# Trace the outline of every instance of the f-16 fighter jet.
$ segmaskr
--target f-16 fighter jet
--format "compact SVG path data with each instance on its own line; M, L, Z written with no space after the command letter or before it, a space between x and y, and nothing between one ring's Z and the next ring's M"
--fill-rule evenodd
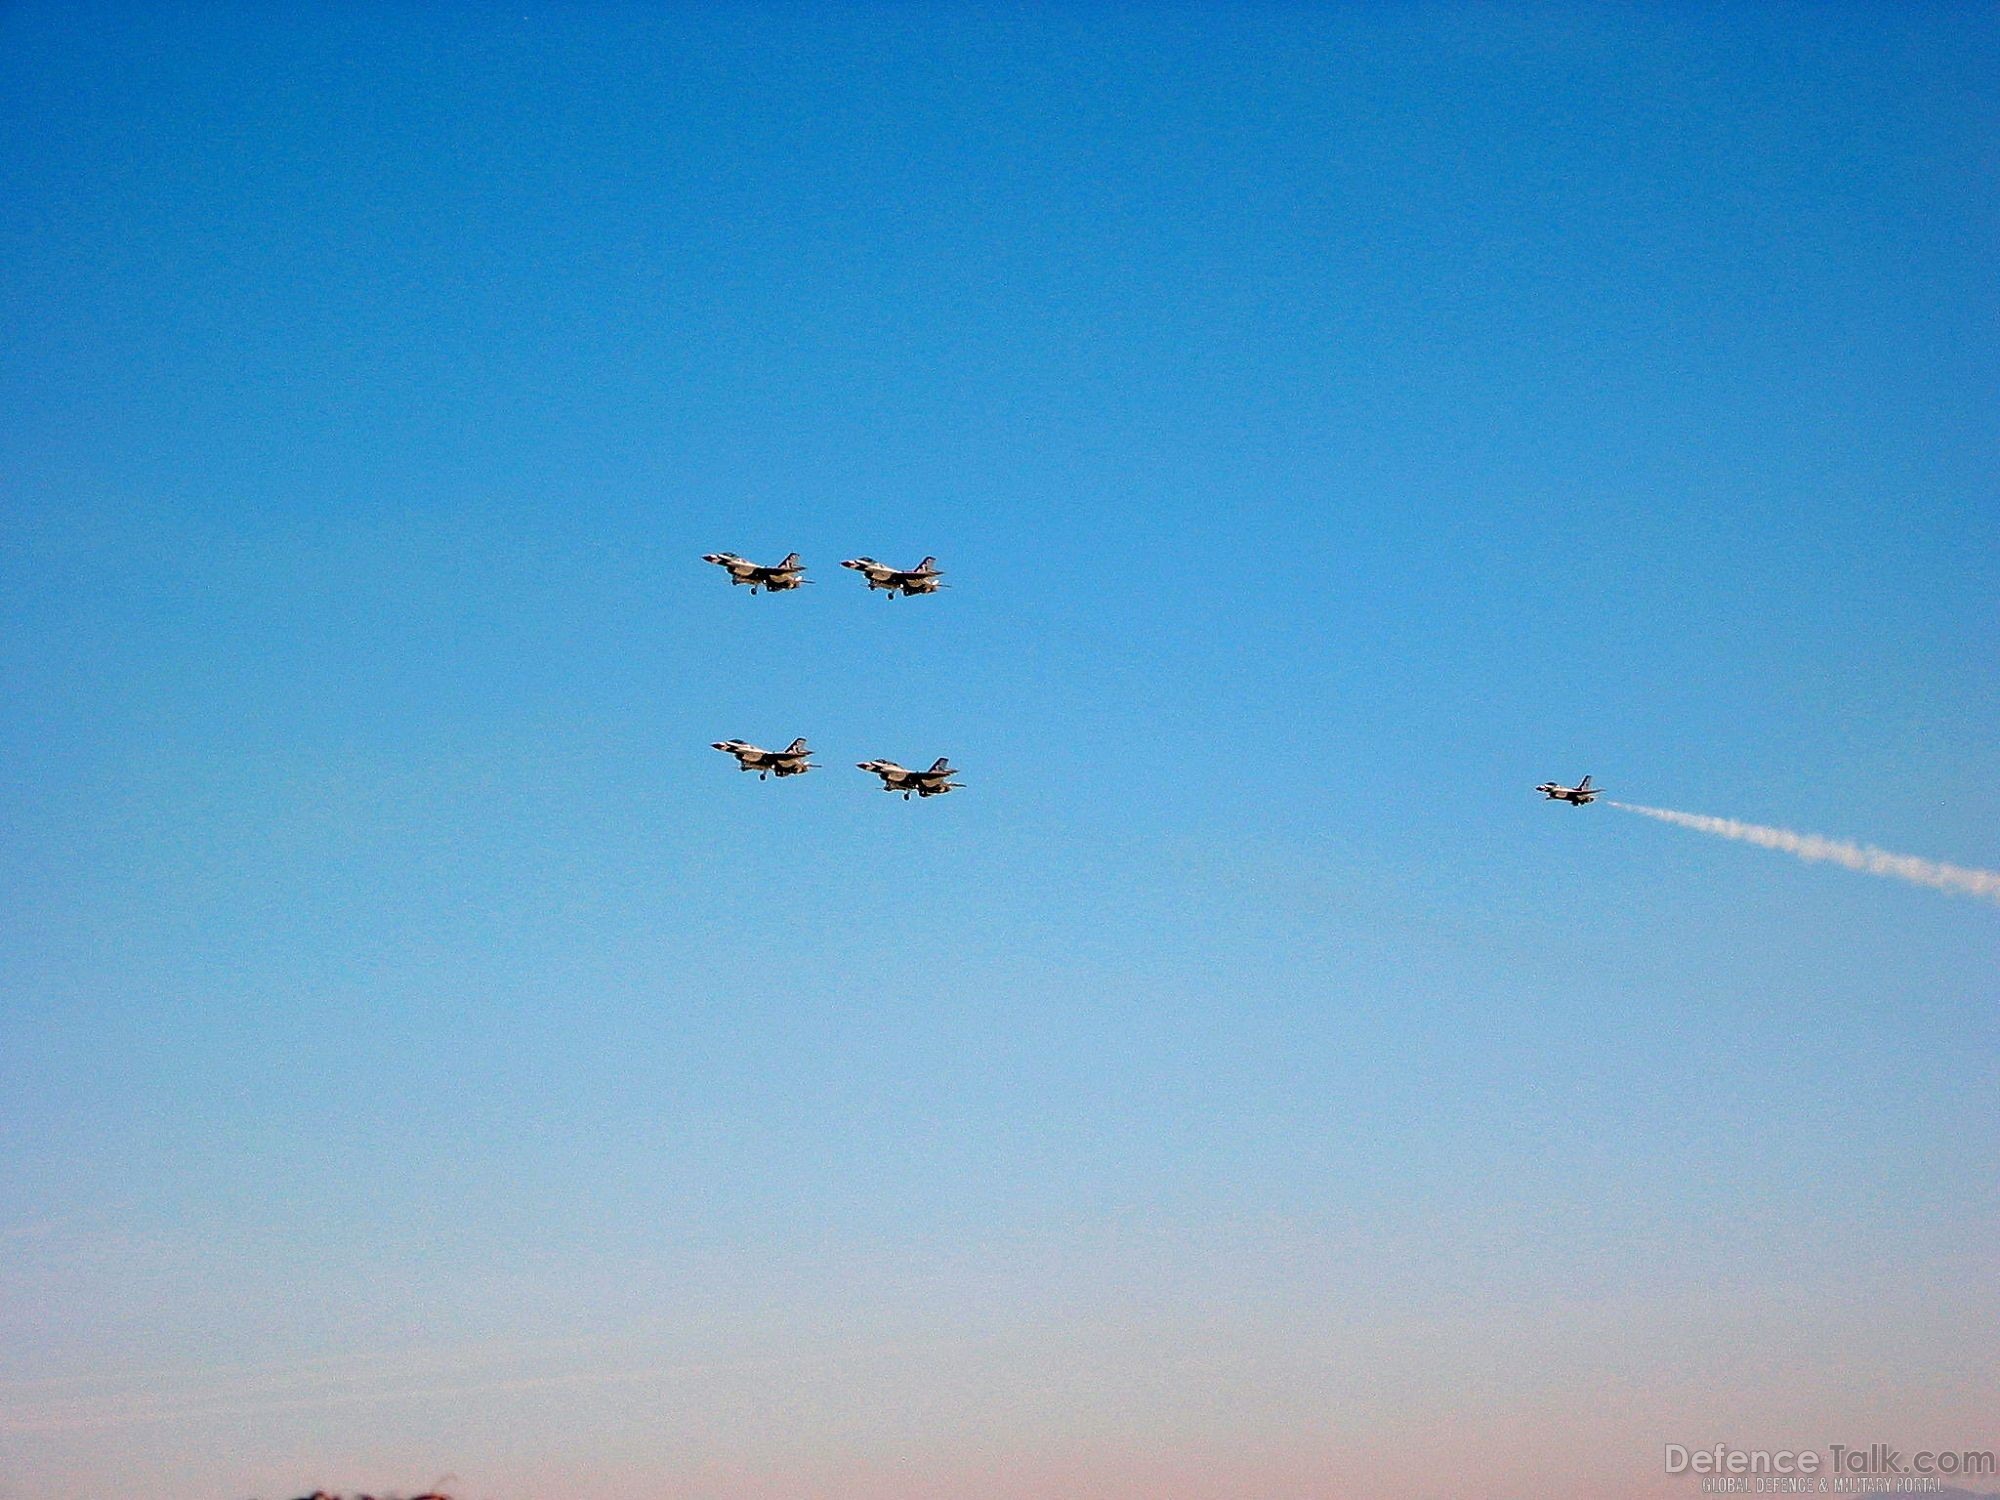
M900 792L907 801L912 794L926 798L951 792L960 786L949 778L958 774L942 756L927 770L913 770L887 760L874 760L858 763L857 767L881 777L884 791Z
M739 740L714 742L712 748L730 753L737 759L740 771L756 771L761 781L771 774L781 778L804 773L815 768L809 759L810 752L805 738L798 738L782 751L769 751Z
M1562 800L1579 807L1587 804L1602 794L1604 789L1591 786L1591 777L1587 776L1574 788L1562 786L1553 782L1540 785L1535 789L1544 794L1548 800Z
M914 570L899 570L865 556L841 562L841 566L861 572L866 578L871 591L878 589L886 590L891 597L933 593L945 586L940 582L942 574L935 566L935 558L926 556Z
M760 587L768 593L794 589L806 581L803 576L805 571L797 553L790 553L776 566L760 566L734 554L726 553L704 554L704 561L723 567L729 572L732 584L748 585L754 595Z

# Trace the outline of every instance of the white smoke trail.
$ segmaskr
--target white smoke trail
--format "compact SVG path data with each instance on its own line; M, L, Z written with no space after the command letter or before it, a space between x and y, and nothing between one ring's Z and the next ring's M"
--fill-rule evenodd
M1612 806L1676 825L1788 853L1810 862L1831 862L1855 871L1899 879L1947 892L1964 894L2000 903L2000 873L1948 864L1815 835L1744 823L1736 820L1606 800Z

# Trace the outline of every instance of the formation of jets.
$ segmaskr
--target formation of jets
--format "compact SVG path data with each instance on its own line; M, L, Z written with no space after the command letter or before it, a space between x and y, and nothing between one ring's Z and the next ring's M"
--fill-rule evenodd
M883 758L856 763L858 768L880 777L884 791L900 792L907 801L912 795L925 798L946 794L961 787L952 778L959 773L942 756L927 769L912 769ZM714 741L712 748L733 755L740 771L756 773L761 781L772 775L781 778L802 774L818 767L810 760L811 750L802 736L782 750L768 750L741 740Z
M761 566L731 552L705 554L703 560L727 570L732 585L747 585L755 595L759 590L774 593L795 589L808 581L798 553L790 553L777 565ZM898 569L865 556L843 561L840 566L863 573L871 591L883 590L893 597L934 593L945 586L934 557L926 557L913 569Z
M1591 786L1591 777L1586 775L1576 787L1566 787L1550 781L1539 786L1535 790L1544 794L1547 800L1564 801L1579 807L1589 804L1593 799L1603 794L1603 789Z
M842 561L841 567L861 573L870 591L884 591L892 598L932 594L945 587L934 557L926 556L912 569L899 569L864 555ZM798 553L789 553L777 565L760 565L731 552L706 553L703 560L726 569L732 585L747 585L753 594L790 591L808 582ZM952 779L957 773L942 756L927 769L917 770L883 758L856 763L858 768L879 777L884 791L925 798L947 794L961 785ZM805 738L796 739L784 750L768 750L741 740L716 741L712 748L733 755L741 771L756 773L760 779L793 777L815 768ZM1604 793L1587 775L1574 788L1549 781L1535 788L1548 800L1584 807Z
M959 773L941 756L927 769L913 769L885 759L862 761L856 767L879 777L884 791L901 794L905 800L945 795L961 786L951 778ZM756 773L759 779L792 777L816 768L806 739L801 736L783 750L769 750L742 740L713 741L712 748L732 755L741 771ZM703 560L726 569L732 585L747 585L752 593L789 591L808 581L798 553L790 553L777 565L762 566L730 552L705 554ZM864 556L844 561L841 566L862 573L871 591L883 590L893 597L935 593L944 586L935 558L927 556L913 569L898 569Z

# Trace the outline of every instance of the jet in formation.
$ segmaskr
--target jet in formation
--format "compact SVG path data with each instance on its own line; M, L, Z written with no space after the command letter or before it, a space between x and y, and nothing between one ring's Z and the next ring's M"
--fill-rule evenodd
M739 584L750 586L753 596L761 588L768 593L793 590L808 580L803 577L805 570L797 553L789 553L779 564L772 566L758 565L732 553L704 554L703 560L727 569L732 585Z
M755 771L761 781L771 774L782 778L800 774L815 768L809 759L810 751L805 738L797 738L784 750L770 751L739 740L715 741L712 748L729 753L736 758L740 771Z
M1561 800L1580 807L1588 804L1595 798L1603 794L1604 789L1591 786L1591 777L1585 776L1577 787L1565 787L1552 782L1539 785L1536 790L1544 794L1548 800Z
M886 590L891 598L933 593L946 586L940 581L943 575L935 566L936 558L927 556L914 569L900 570L865 556L841 562L841 566L863 573L871 590Z
M913 794L925 798L946 794L960 787L950 778L959 773L942 756L928 770L914 770L887 760L874 760L857 763L858 768L881 777L884 791L901 793L906 801Z

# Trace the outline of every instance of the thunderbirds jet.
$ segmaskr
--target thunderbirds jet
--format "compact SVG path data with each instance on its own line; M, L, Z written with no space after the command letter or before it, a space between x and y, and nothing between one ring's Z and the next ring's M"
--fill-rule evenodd
M878 589L886 590L891 597L933 593L945 586L939 581L943 576L935 565L935 558L926 556L914 570L899 570L864 556L842 562L841 566L861 572L866 578L871 591Z
M887 760L873 760L859 763L857 767L881 777L884 791L901 792L906 801L913 793L924 798L949 793L960 786L949 778L958 774L942 756L927 770L914 770Z
M1564 787L1553 782L1540 785L1535 789L1544 794L1548 800L1562 800L1579 807L1587 804L1602 794L1604 789L1591 786L1591 777L1585 776L1576 788Z
M799 774L815 768L809 759L810 751L804 738L798 738L782 751L769 751L739 740L715 742L712 748L730 753L737 759L740 771L757 771L760 781L773 774L781 778Z
M703 560L722 567L729 572L732 584L748 585L754 595L761 586L767 593L794 589L806 581L803 576L805 571L797 553L790 553L776 566L760 566L734 554L726 553L704 554Z

